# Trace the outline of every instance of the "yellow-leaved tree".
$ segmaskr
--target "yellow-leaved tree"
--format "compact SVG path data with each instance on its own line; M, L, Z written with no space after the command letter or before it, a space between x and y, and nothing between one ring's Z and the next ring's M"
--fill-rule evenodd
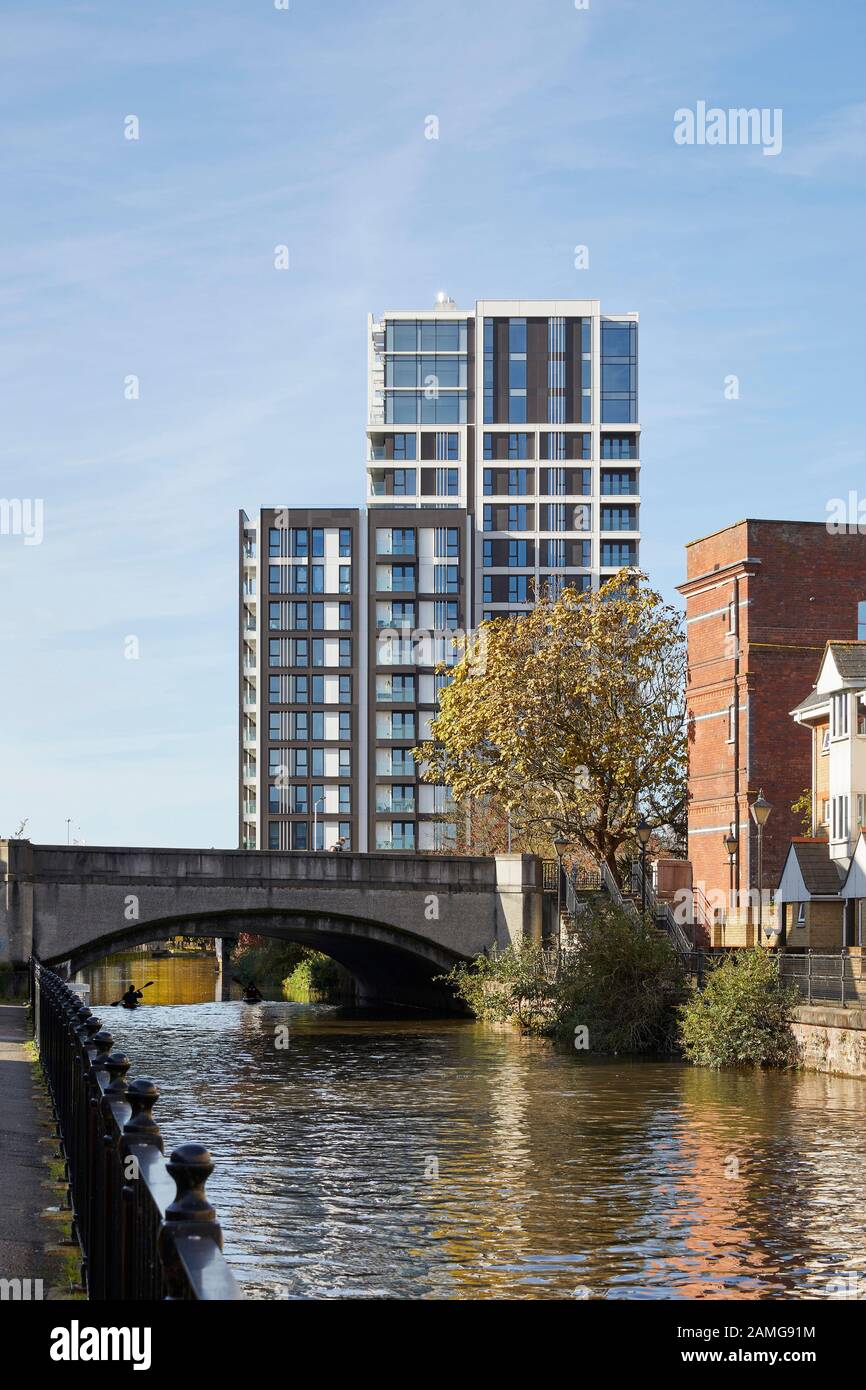
M415 751L427 781L447 784L458 804L486 798L508 809L514 826L527 835L561 836L607 866L619 877L618 855L624 845L634 842L635 824L643 815L655 829L682 839L685 830L687 748L684 699L686 654L681 615L637 576L621 571L598 590L582 593L566 588L557 598L543 597L526 615L484 623L440 694L431 740Z

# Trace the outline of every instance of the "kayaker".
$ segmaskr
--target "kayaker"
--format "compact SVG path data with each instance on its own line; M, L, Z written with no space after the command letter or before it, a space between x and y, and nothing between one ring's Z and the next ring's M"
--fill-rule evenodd
M243 997L245 1002L254 1003L262 1001L263 995L254 982L250 982L245 988Z
M142 992L135 989L134 985L130 983L122 998L121 1002L124 1007L133 1008L137 1006L138 1001L142 996Z

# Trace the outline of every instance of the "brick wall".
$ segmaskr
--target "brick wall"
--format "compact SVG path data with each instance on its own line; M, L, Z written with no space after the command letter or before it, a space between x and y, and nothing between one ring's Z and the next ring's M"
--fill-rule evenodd
M695 883L717 891L728 891L729 869L723 838L731 821L739 825L738 889L757 887L757 836L747 809L761 788L773 807L764 835L764 881L767 888L776 886L792 836L802 833L801 819L789 808L811 781L811 735L792 721L789 711L809 694L816 678L824 645L830 638L857 638L857 602L866 598L866 535L830 535L823 523L746 520L687 546L687 578L679 591L685 596L688 624L690 745L689 791L690 797L689 853ZM739 635L730 633L729 609L737 592ZM735 729L738 745L729 739L728 706L738 706Z

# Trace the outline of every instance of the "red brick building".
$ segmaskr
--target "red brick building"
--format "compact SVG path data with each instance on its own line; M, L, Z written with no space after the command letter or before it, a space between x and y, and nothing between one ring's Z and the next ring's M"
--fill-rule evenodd
M738 842L734 860L734 887L742 894L757 887L757 831L748 809L761 788L773 808L764 832L764 888L776 887L792 837L802 833L802 821L790 807L811 782L810 738L794 724L789 712L807 696L815 680L826 641L866 636L866 534L830 534L825 524L748 519L687 545L687 579L679 588L686 600L689 668L687 698L689 725L689 853L695 885L708 895L729 895L730 869L724 838L732 826ZM716 944L749 944L754 937L744 897L741 912L728 912L728 931L714 935Z

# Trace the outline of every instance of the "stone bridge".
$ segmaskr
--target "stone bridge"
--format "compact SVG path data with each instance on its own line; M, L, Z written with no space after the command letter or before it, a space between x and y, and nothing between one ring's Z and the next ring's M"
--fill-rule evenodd
M295 853L184 849L41 846L25 840L0 840L0 867L4 888L0 912L0 961L21 964L32 954L46 964L77 970L106 954L173 935L225 938L249 932L301 943L321 951L342 964L357 980L359 998L420 1006L440 1005L446 996L434 980L461 959L526 938L541 939L543 916L542 862L530 854L483 857L399 854Z

